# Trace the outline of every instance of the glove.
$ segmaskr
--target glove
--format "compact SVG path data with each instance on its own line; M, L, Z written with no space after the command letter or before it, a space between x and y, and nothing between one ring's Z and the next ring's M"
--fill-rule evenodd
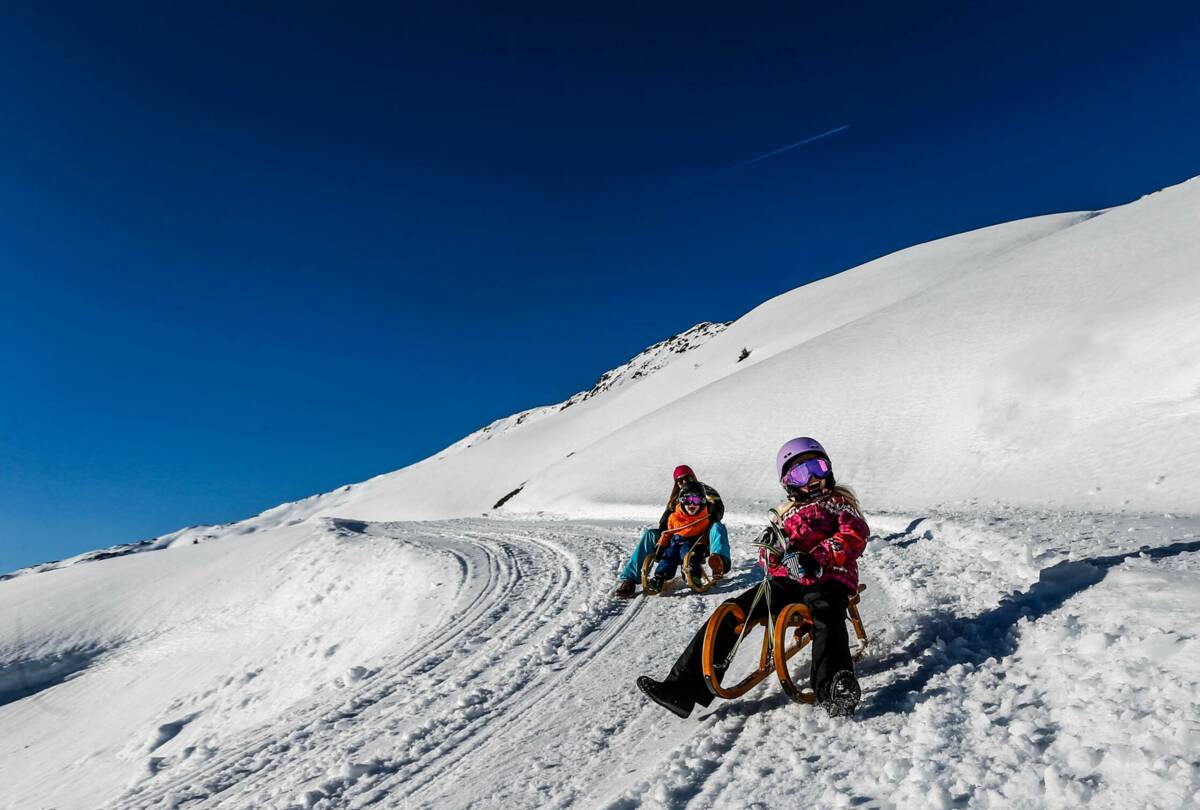
M753 545L766 548L770 554L777 557L783 554L786 550L780 546L780 539L774 530L770 528L766 528L760 534L753 544Z
M790 577L797 580L805 578L814 579L819 579L823 572L822 566L809 554L805 552L790 552L782 557L781 563L788 569Z

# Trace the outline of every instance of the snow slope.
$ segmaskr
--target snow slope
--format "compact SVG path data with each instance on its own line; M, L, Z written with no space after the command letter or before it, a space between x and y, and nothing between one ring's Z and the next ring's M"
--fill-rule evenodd
M1193 181L1097 216L1067 215L1014 223L910 249L782 296L749 313L694 353L691 364L676 364L652 380L680 395L658 398L655 410L635 409L639 417L535 476L508 508L591 513L603 504L640 504L661 488L662 474L678 459L687 459L736 504L751 508L772 483L774 449L793 434L815 435L827 441L843 479L854 483L869 503L898 509L983 498L1030 505L1068 505L1079 508L1200 509L1200 182ZM741 345L753 351L743 364L734 363Z
M18 649L30 663L72 648L91 656L76 676L0 707L0 752L5 788L0 807L204 808L730 807L847 806L874 808L1191 808L1200 789L1200 641L1197 637L1200 519L1002 509L988 514L874 515L876 533L865 556L862 613L873 641L859 668L866 694L857 720L837 721L789 701L774 682L682 721L647 703L631 685L640 671L662 676L688 637L718 602L757 579L746 546L750 525L734 524L738 556L730 581L704 597L677 590L662 598L618 603L607 598L613 565L627 549L636 524L476 520L423 523L317 522L257 536L99 562L13 580L0 587L0 608L20 621L3 636L5 661Z
M0 807L785 807L802 800L816 807L1197 807L1200 790L1200 557L1200 322L1200 181L1193 180L1104 213L1063 214L1013 222L915 247L772 299L732 324L704 324L649 349L569 401L504 418L417 465L220 527L203 527L31 569L0 583ZM664 674L689 636L719 601L757 580L747 547L765 505L778 499L770 463L778 442L800 432L822 437L842 478L859 488L875 533L862 562L870 649L860 668L866 695L859 717L847 723L789 703L774 682L682 721L650 705L631 687L637 673ZM736 570L718 592L620 603L607 598L613 575L679 462L689 462L730 501ZM496 491L473 495L460 481L496 481Z

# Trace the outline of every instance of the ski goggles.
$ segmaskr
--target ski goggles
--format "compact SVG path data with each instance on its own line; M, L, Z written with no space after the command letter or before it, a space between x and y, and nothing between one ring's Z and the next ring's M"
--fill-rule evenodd
M705 498L699 494L689 493L687 494L679 495L679 502L684 505L699 506L705 503Z
M797 464L789 469L782 480L785 487L803 487L809 484L813 478L828 478L832 473L831 466L825 458L812 458Z

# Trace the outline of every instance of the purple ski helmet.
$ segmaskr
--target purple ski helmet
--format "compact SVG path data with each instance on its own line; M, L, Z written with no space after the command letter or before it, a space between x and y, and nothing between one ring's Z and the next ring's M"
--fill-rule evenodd
M777 480L781 480L788 461L792 458L801 454L816 453L828 461L829 457L821 444L814 439L807 437L799 437L786 442L778 451L776 460Z

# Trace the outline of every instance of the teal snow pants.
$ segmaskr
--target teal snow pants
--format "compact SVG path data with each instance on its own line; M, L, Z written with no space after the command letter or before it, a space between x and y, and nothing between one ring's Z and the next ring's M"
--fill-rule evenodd
M642 561L653 553L660 536L659 529L645 529L629 560L620 572L620 579L640 583ZM717 554L722 558L726 571L731 570L731 560L729 546L728 531L723 523L717 522L710 526L708 541L710 554Z

